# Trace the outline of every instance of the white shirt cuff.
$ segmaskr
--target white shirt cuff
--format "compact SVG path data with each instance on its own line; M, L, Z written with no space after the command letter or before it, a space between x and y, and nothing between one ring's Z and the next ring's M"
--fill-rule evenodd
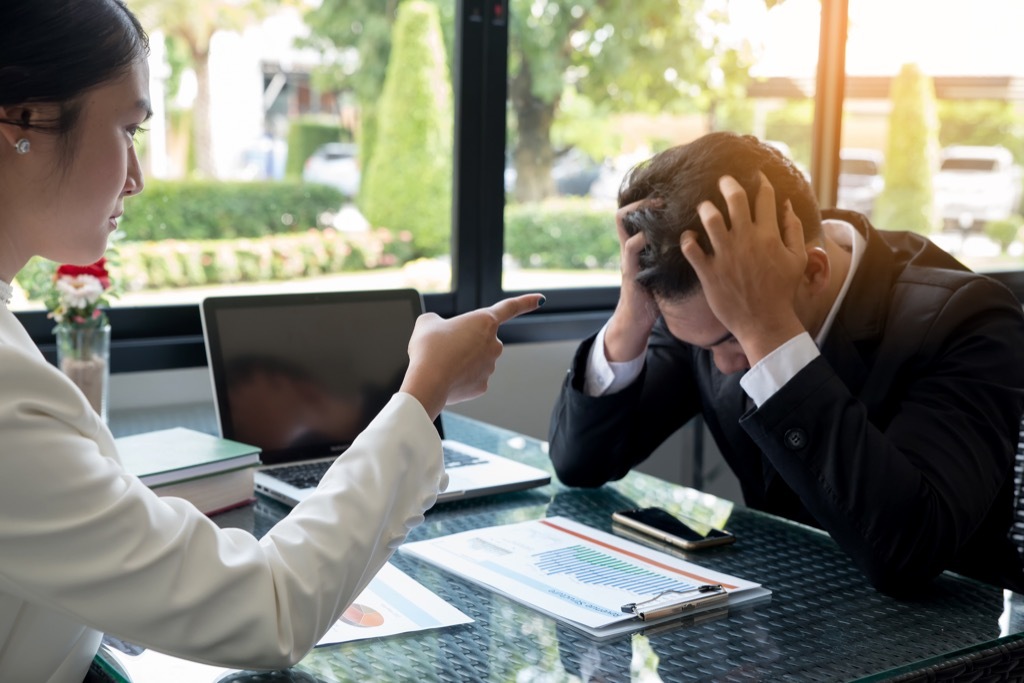
M646 351L636 358L625 362L609 362L604 351L604 339L607 323L598 333L589 354L584 381L584 393L589 396L595 397L618 392L628 386L639 377L643 367Z
M809 333L805 332L794 337L770 353L744 374L740 381L741 386L758 408L807 365L821 354Z

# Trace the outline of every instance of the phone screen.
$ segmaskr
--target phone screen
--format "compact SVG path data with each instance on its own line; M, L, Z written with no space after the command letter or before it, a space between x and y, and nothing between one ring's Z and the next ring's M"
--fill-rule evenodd
M616 512L612 519L626 524L638 530L670 543L676 538L683 547L696 547L731 542L735 538L729 533L692 520L683 521L661 508L642 508Z

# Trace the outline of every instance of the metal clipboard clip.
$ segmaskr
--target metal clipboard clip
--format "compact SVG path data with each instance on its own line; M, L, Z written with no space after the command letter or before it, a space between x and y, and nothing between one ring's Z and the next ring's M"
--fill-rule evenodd
M657 619L668 616L685 613L724 602L728 600L728 594L723 586L715 584L706 584L687 591L677 591L673 590L665 591L645 601L637 603L628 603L621 606L621 612L630 613L644 621Z

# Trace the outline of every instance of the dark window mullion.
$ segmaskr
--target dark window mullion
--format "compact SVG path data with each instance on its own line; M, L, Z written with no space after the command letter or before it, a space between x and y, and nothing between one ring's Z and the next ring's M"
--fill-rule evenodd
M458 4L455 59L455 134L452 233L452 290L454 313L464 312L479 305L482 273L486 268L480 257L482 175L481 170L483 151L482 141L486 125L484 118L485 65L482 57L485 47L485 25L486 3L482 0L463 0Z
M481 140L482 160L481 177L483 184L480 194L481 210L479 227L480 237L479 261L481 265L479 305L487 305L505 296L502 290L502 276L504 249L504 208L505 196L504 185L505 145L507 134L507 99L509 34L508 25L508 0L493 0L485 5L482 88L483 127Z

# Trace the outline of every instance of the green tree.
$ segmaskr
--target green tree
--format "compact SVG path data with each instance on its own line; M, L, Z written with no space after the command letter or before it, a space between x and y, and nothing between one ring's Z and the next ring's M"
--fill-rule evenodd
M449 252L452 186L453 102L449 69L436 6L424 0L408 0L399 7L394 28L394 40L378 111L379 123L376 146L362 193L362 210L373 226L412 233L416 255L430 256Z
M874 221L882 228L914 231L926 234L934 230L936 223L933 202L933 172L936 166L938 154L938 115L933 81L914 64L906 64L893 80L891 88L892 109L890 115L884 175L885 187L877 201L873 216Z
M1012 102L992 100L941 100L938 104L938 109L940 125L939 136L940 143L943 147L951 145L993 145L1006 147L1012 151L1018 163L1024 162L1024 117L1019 113Z
M305 162L320 146L326 143L342 141L343 129L335 122L327 121L315 116L296 117L290 121L288 133L288 152L285 167L285 177L296 180L302 177Z
M149 31L161 30L168 38L186 46L190 64L195 71L197 82L197 95L194 103L193 128L193 147L197 171L207 177L215 177L215 167L212 146L209 67L210 45L213 35L220 30L240 30L265 17L270 10L279 6L287 0L127 0L127 4L137 15Z
M328 56L325 65L314 72L314 80L323 91L351 91L359 110L359 125L356 133L362 173L361 187L366 187L369 181L378 125L378 108L391 51L393 29L400 0L324 0L318 7L306 13L304 19L314 34L305 42L319 49L325 56L336 55L332 61ZM453 63L455 0L432 0L438 7L449 63Z
M704 88L711 79L713 49L702 44L698 23L704 0L677 0L668 11L664 0L640 0L630 3L610 3L603 0L579 0L570 7L559 3L530 0L510 0L509 95L518 132L513 157L517 173L516 200L537 201L554 193L550 170L555 154L551 133L567 86L596 102L601 102L607 111L656 111L677 106L698 106L689 93Z
M553 129L557 119L583 111L595 117L623 111L702 111L714 127L746 84L749 55L743 46L728 45L714 28L725 18L704 12L705 0L639 0L629 3L600 0L578 0L570 5L549 0L511 0L509 11L509 123L517 128L512 145L517 174L516 193L520 200L542 199L553 192L550 170L556 154ZM364 128L359 145L373 146L374 108L380 94L382 68L390 56L390 29L401 0L326 0L305 18L323 45L337 47L340 57L335 68L335 82L353 90L361 107ZM434 0L441 12L444 28L454 27L454 0ZM571 130L602 130L591 120L575 125L567 124L565 143L577 142ZM577 95L570 110L564 112L560 107L567 89ZM369 155L371 175L373 151L362 150L364 169ZM775 0L765 0L768 8L780 3Z
M793 160L806 167L810 166L811 152L811 141L813 136L814 102L808 99L800 100L793 99L778 109L768 112L765 124L765 139L782 141L789 145Z

